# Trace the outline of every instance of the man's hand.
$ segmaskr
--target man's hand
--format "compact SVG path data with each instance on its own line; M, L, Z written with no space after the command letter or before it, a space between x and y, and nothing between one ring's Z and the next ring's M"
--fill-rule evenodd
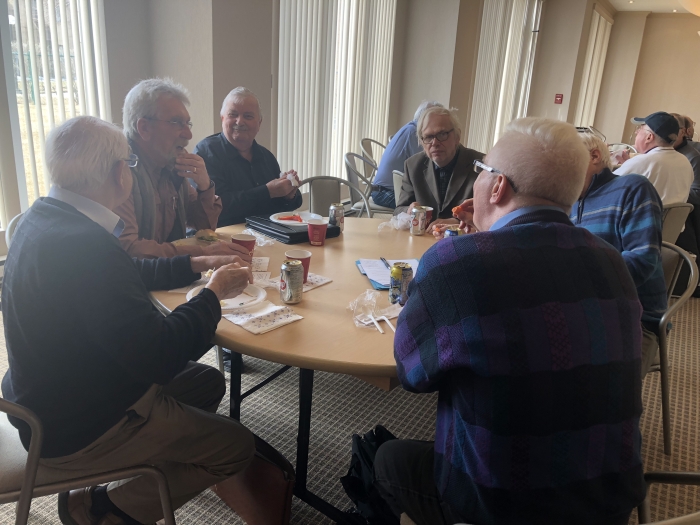
M630 155L628 149L624 149L611 153L611 161L614 166L621 165L625 162L630 159Z
M458 224L460 222L456 219L437 219L431 223L427 230L427 233L432 233L436 239L440 239L444 237L444 232L449 226L453 226Z
M420 204L416 202L412 202L408 207L406 211L406 213L410 215L411 214L414 207L419 206L420 206Z
M280 175L285 178L287 178L292 184L295 189L288 194L283 198L291 200L296 196L300 182L297 172L294 170L290 170ZM289 179L288 175L292 175L295 180L295 183Z
M474 206L473 199L467 199L460 205L460 209L455 214L456 218L459 219L459 227L466 233L473 233L478 231L473 221Z
M245 266L245 261L240 257L236 255L213 255L211 256L194 256L190 258L192 272L195 273L205 272L211 269L216 269L229 264L238 264L241 266Z
M206 190L210 185L210 179L203 159L199 155L187 153L183 149L183 153L179 154L176 159L175 168L177 175L184 178L191 178L197 185L200 191Z
M220 301L224 299L234 297L240 294L253 280L252 272L250 267L241 266L236 263L232 263L221 267L214 272L211 278L205 287L213 291L217 296Z
M271 198L286 197L290 194L293 196L296 192L297 188L292 185L291 181L286 178L278 178L271 181L266 184Z
M237 256L246 262L251 262L252 258L249 252L241 245L230 242L215 242L210 245L203 248L203 256Z

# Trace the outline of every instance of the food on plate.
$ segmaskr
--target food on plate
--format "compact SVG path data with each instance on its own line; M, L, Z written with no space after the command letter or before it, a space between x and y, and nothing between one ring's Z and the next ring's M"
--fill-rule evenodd
M282 216L278 217L278 220L289 221L303 222L303 220L299 215L295 214L294 215L288 216Z
M195 235L196 239L207 242L216 242L221 240L213 230L209 229L204 229L202 230L198 230Z
M210 269L208 270L202 274L203 276L203 278L210 279L212 276L215 270L214 269Z

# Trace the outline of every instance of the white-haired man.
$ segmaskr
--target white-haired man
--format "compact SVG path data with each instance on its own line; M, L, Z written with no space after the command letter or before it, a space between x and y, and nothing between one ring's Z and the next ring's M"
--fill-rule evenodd
M406 160L402 188L394 214L411 211L415 205L433 207L433 219L440 223L457 223L452 217L452 208L471 197L473 185L476 175L473 170L473 161L483 157L483 153L465 147L460 143L461 135L461 127L455 110L436 106L424 110L418 119L417 128L418 142L422 145L423 151Z
M396 201L393 183L393 171L403 172L406 160L423 150L422 146L417 137L417 123L423 111L431 107L444 107L441 103L434 101L423 101L416 110L413 120L407 123L391 138L382 156L375 176L372 182L373 190L371 195L374 202L381 206L392 208L396 208Z
M223 208L218 220L218 225L223 226L245 222L246 217L252 215L266 215L297 209L302 203L302 197L298 189L299 180L294 169L281 174L280 167L274 155L255 141L263 119L259 101L253 92L243 87L237 87L230 92L223 101L221 110L222 132L207 137L197 144L195 152L203 158L212 179L216 184L217 192L223 203Z
M188 226L197 229L215 229L221 208L221 200L216 196L214 181L210 178L203 160L198 155L188 153L185 148L192 137L190 117L186 107L190 102L185 88L169 79L156 78L141 81L132 88L126 96L123 111L124 132L132 149L142 162L132 170L134 182L131 197L115 211L126 224L119 240L131 256L144 258L169 257L181 254L200 255L231 254L246 258L245 250L232 243L217 243L204 247L196 245L174 245L173 241L184 238ZM193 181L194 187L188 182L188 178Z
M253 435L237 421L215 414L226 388L223 376L215 369L195 362L209 349L221 314L219 299L240 293L252 278L249 268L240 266L241 259L234 256L179 256L169 259L131 259L117 240L124 223L113 211L131 196L133 168L139 163L118 127L86 115L69 120L50 132L46 142L46 161L53 185L48 197L37 200L21 219L9 250L2 290L2 310L10 366L2 382L3 397L33 410L42 422L44 433L38 482L51 481L57 475L86 475L139 464L158 465L168 479L173 505L177 508L208 487L244 469L255 455ZM59 495L59 517L65 525L151 524L163 517L157 488L151 480L139 477L103 486L72 491ZM149 301L148 290L185 286L200 277L199 271L218 267L201 293L165 317ZM25 423L10 417L26 448L32 433Z
M379 447L375 462L376 485L397 515L405 512L417 525L465 523L517 524L626 524L631 512L646 496L640 450L641 379L639 374L641 309L633 282L619 253L603 240L571 224L567 215L582 190L589 156L572 125L553 120L529 118L513 121L482 163L475 163L480 172L474 188L472 221L478 233L440 240L424 254L398 321L394 346L399 378L405 388L415 392L439 392L435 442L392 440Z
M616 154L616 160L621 161L622 165L613 172L617 175L639 174L649 179L659 194L664 206L677 203L683 203L687 201L691 185L693 181L693 170L688 160L681 154L674 150L673 144L678 137L679 127L677 120L667 112L656 112L644 118L632 118L631 122L638 126L635 137L635 147L639 154L631 158L625 151Z

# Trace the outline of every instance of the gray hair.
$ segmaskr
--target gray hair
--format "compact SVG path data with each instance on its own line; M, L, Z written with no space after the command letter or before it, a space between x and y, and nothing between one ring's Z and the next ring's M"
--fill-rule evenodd
M257 104L258 108L258 112L261 119L262 119L262 112L259 100L255 94L250 90L244 87L240 86L230 91L223 101L220 114L222 116L224 116L227 107L231 101L238 100L242 100L246 98L254 98Z
M422 147L422 137L423 139L422 131L424 126L430 115L444 115L450 118L451 125L454 129L456 135L459 141L461 137L462 128L457 116L457 108L446 108L441 105L437 106L429 107L422 112L417 123L417 134L418 142Z
M414 115L413 121L417 122L423 112L427 109L431 107L444 107L440 102L432 100L424 100L418 107Z
M519 195L549 200L569 210L581 194L590 160L590 154L586 149L575 127L568 123L556 120L534 117L528 117L515 120L508 124L499 142L507 140L507 147L504 151L505 165L496 166L508 175L518 189Z
M92 116L80 116L68 120L53 129L46 138L45 147L45 159L52 183L67 190L78 192L100 188L107 180L110 172L116 162L127 158L129 153L128 143L122 132L117 126Z
M597 149L600 153L604 166L611 170L613 167L607 144L599 137L592 133L585 132L581 133L578 133L584 145L590 153L591 152Z
M190 104L188 91L185 87L169 78L154 78L141 81L134 86L126 96L123 108L123 123L124 133L128 139L133 140L138 136L137 122L141 118L154 117L157 109L157 101L163 96L173 97L179 100L186 106Z

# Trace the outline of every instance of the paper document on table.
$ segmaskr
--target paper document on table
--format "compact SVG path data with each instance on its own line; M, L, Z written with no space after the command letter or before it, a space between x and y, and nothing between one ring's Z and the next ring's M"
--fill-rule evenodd
M269 264L270 257L253 257L252 259L251 268L253 272L263 272L267 271Z
M269 280L271 273L272 272L261 272L253 271L252 273L255 281L260 280Z
M383 286L389 286L390 282L390 270L380 259L360 259L359 262L366 275L369 279L378 283ZM418 269L419 261L416 259L391 259L386 261L391 265L398 262L405 262L409 264L413 270L414 277L416 274Z

